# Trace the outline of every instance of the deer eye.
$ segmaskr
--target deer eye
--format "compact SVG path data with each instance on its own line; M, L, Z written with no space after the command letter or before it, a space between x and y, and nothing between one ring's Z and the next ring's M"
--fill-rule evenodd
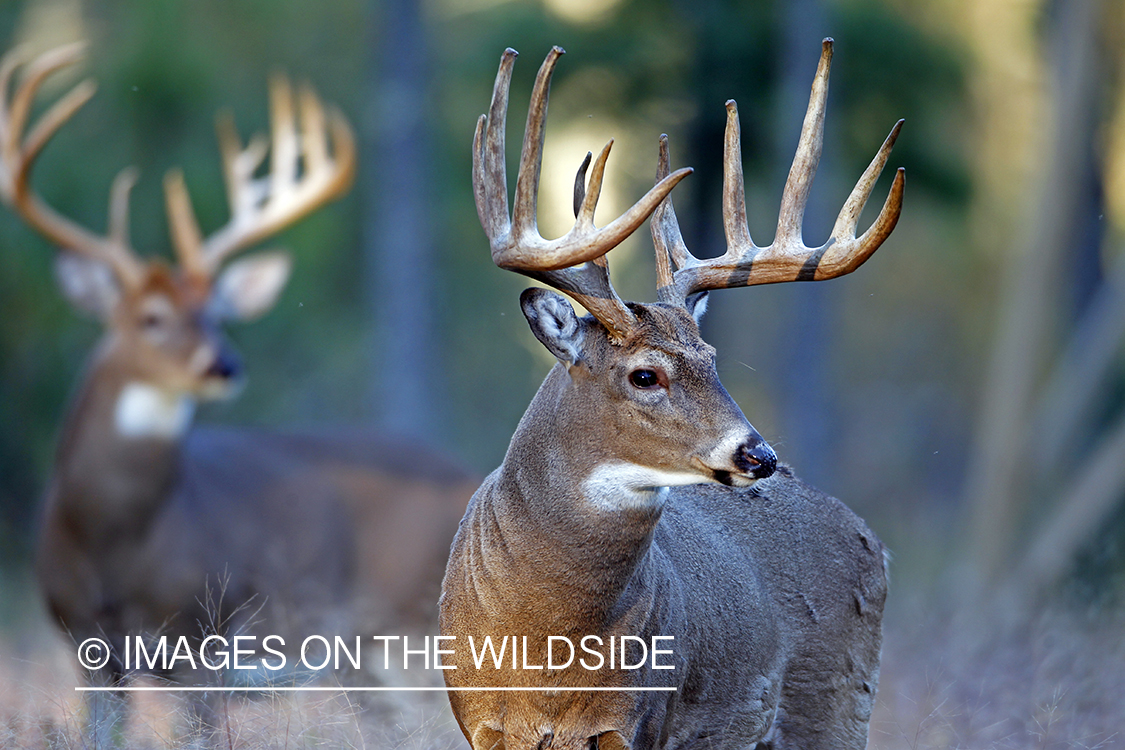
M175 313L175 308L171 300L162 294L153 294L144 299L138 309L137 325L145 332L152 333L168 326Z
M632 386L639 389L651 389L661 386L660 375L655 370L642 368L632 371L627 378Z

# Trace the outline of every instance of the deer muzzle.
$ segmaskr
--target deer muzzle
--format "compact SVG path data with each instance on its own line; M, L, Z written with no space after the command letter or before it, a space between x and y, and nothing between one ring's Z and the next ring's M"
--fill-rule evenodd
M773 450L756 432L752 432L751 436L742 441L730 452L724 451L722 461L703 462L714 481L727 486L750 486L758 480L769 477L776 471L777 459ZM716 464L724 465L730 468L718 468Z
M201 348L200 353L206 352L206 356L201 357L202 371L199 376L199 384L196 396L204 400L225 400L233 397L240 391L244 381L242 364L239 356L222 342L213 347Z
M741 471L757 480L767 478L775 472L777 464L777 456L771 447L759 436L755 436L739 447L735 456L735 464Z
M241 375L242 369L241 363L239 357L231 351L224 349L220 349L213 360L205 373L206 377L229 381L238 379Z

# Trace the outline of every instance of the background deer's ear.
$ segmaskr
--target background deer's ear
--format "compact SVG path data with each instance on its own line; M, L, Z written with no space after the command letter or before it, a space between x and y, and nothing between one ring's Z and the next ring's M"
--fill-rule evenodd
M57 282L63 294L70 303L80 311L104 321L108 320L121 296L121 289L111 268L105 263L68 251L61 251L55 255L54 269Z
M220 318L247 321L260 317L275 304L290 275L292 264L292 258L285 252L263 252L242 258L229 264L215 282L211 303L213 312Z
M561 295L539 288L528 288L520 296L521 307L534 335L562 364L569 366L581 361L582 328L571 304Z

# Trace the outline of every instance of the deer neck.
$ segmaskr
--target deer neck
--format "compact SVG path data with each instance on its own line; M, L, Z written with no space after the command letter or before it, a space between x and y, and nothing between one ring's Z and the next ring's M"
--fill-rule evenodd
M186 394L170 392L135 377L114 357L112 346L103 345L94 355L66 419L58 445L51 503L48 512L60 512L71 518L77 527L96 533L115 533L145 525L162 505L175 484L179 468L181 441L190 426L195 403Z
M513 580L530 575L568 592L562 600L578 605L558 614L562 619L580 617L559 625L565 630L598 627L630 607L629 585L649 572L652 537L660 518L668 488L651 481L651 472L591 451L591 442L582 425L572 421L573 408L570 377L562 366L554 367L516 430L503 465L492 479L490 530L513 555L502 555L505 563L511 563Z

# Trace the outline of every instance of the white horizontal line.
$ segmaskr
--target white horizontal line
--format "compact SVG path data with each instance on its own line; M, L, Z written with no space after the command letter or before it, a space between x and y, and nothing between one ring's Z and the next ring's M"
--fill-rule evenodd
M397 691L420 692L480 692L491 691L514 692L518 691L547 692L676 692L678 688L672 687L464 687L458 688L436 687L329 687L321 686L299 687L294 686L260 687L237 686L233 687L169 686L144 686L110 687L100 686L96 687L75 687L76 692L274 692L374 692Z

